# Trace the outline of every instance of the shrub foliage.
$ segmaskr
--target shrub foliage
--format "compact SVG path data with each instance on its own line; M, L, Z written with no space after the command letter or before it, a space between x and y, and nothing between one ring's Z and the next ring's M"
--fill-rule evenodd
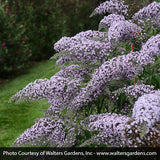
M11 14L10 15L9 7L11 6L4 4L2 5L0 5L0 15L1 13L0 20L0 31L1 29L0 36L0 77L7 77L21 71L27 67L28 65L28 61L31 55L31 51L28 44L28 38L26 34L25 33L25 29L23 24L17 24L16 21L15 16Z

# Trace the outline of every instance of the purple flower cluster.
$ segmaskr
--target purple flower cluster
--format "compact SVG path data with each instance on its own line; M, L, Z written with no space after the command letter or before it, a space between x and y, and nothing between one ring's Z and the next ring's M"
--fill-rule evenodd
M155 57L160 55L160 34L155 35L157 36L152 36L142 47L142 49L141 49L139 54L137 58L137 63L141 64L142 65L146 65L150 63L154 63Z
M35 147L45 146L47 145L51 147L52 146L56 147L57 145L59 146L63 145L63 142L65 138L65 133L63 128L64 122L61 120L54 120L50 118L40 118L40 119L36 121L34 125L29 129L26 130L21 136L17 138L13 144L14 147L23 146L37 146Z
M108 29L112 24L112 23L116 21L120 21L125 20L125 17L122 15L111 14L107 16L103 16L105 17L100 21L99 26L99 30L105 28L103 29Z
M150 4L139 11L132 16L133 20L138 20L139 24L144 25L145 23L145 21L149 21L151 22L153 27L155 26L156 27L160 28L160 3L156 2L154 2Z
M150 85L140 84L141 85L136 84L134 85L133 85L126 87L121 88L116 91L114 91L114 98L121 93L124 93L128 96L132 96L136 98L136 99L141 96L145 94L153 93L155 92L154 90L154 86Z
M82 63L89 62L95 62L100 61L101 63L105 61L107 58L107 57L112 50L111 46L106 37L106 33L97 31L93 31L89 30L89 31L79 33L73 37L69 38L70 37L64 37L55 44L54 47L55 50L61 52L61 53L56 54L62 57L55 63L57 63L59 65L61 65L67 62L84 62ZM62 52L62 56L61 55Z
M84 68L83 66L77 65L71 65L67 67L65 66L63 66L63 67L60 71L55 74L55 76L58 76L71 79L73 78L80 79L83 81L86 76L91 76L91 72L94 70L91 68Z
M88 31L81 32L72 37L62 37L59 41L54 44L54 49L58 52L65 50L67 50L71 47L75 47L73 46L80 43L85 39L100 39L106 37L106 33L105 32L101 32L92 30L88 30Z
M36 81L30 83L24 88L11 97L9 101L10 102L15 100L17 104L18 103L23 102L25 100L42 100L44 96L43 90L45 89L49 80L47 79L39 79L35 80ZM38 91L40 92L37 92Z
M108 31L108 38L111 43L113 41L114 43L120 41L125 41L129 40L135 36L135 33L139 33L143 30L135 24L131 22L122 20L120 21L114 21L110 27Z
M80 43L76 44L68 49L69 55L67 57L61 58L57 61L57 64L62 64L67 61L79 62L83 62L83 63L87 62L91 62L96 63L98 61L102 63L102 62L106 61L107 57L108 57L110 52L112 51L110 43L103 42L92 40L85 39Z
M91 39L95 38L96 39L100 39L106 37L106 33L105 32L101 32L93 30L87 30L89 31L84 31L79 33L74 36L74 38L78 39L81 38Z
M127 5L124 5L124 1L118 0L109 0L111 1L106 1L102 3L96 8L95 9L91 15L89 16L91 17L97 14L101 14L110 13L122 15L127 15L128 7Z
M80 84L81 86L81 81L78 79L73 79L70 81L69 79L57 76L54 76L49 79L51 80L46 79L42 80L42 79L35 80L35 81L30 83L23 89L10 98L10 102L16 100L16 102L21 102L25 100L37 100L48 99L48 103L51 104L50 110L52 108L53 115L56 111L56 113L59 113L59 111L64 109L63 107L59 107L63 104L67 103L77 95L80 89L79 88Z
M151 126L156 122L160 121L160 90L158 90L153 94L146 94L141 97L139 97L137 101L136 101L134 106L133 111L132 117L134 118L141 123L146 122L147 124L145 125Z
M59 41L54 44L54 49L58 52L65 50L68 50L66 49L70 48L71 44L74 45L74 43L78 43L78 40L72 38L72 39L69 37L62 37Z
M99 133L92 139L91 143L93 143L93 141L99 145L102 144L116 146L116 147L121 145L121 139L123 130L126 123L126 122L130 120L130 118L122 115L113 113L114 114L108 113L102 113L104 114L92 115L90 116L85 119L81 124L84 128L88 130L92 133L94 131L99 131ZM87 145L89 145L88 143Z

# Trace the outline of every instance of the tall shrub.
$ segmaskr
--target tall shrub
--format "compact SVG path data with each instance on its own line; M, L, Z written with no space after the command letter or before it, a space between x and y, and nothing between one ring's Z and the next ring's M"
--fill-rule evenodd
M18 73L22 72L28 65L28 61L31 55L31 53L30 49L28 45L28 38L24 31L26 31L23 25L16 22L16 19L14 14L10 12L10 6L6 3L0 5L0 15L1 13L0 20L0 31L1 29L0 36L0 77L2 78L17 74Z
M37 61L49 58L53 53L53 46L52 48L53 43L59 39L62 35L67 34L66 23L66 17L62 15L62 10L59 4L55 0L53 1L18 1L18 3L15 1L12 2L12 10L17 11L16 18L17 23L21 23L25 26L26 32L25 32L28 38L28 43L30 44L32 51L32 57L29 59L32 61Z
M91 16L98 14L104 14L109 13L110 15L103 18L103 25L105 32L90 30L81 32L72 37L62 37L59 41L54 44L54 49L59 53L51 58L58 58L57 63L62 69L49 79L38 79L30 83L24 88L13 96L9 101L14 101L19 102L27 100L35 100L48 99L49 107L43 118L36 120L34 125L14 141L13 146L24 146L26 145L60 147L81 146L79 147L90 146L97 146L102 145L109 146L122 147L126 146L133 147L144 147L149 146L156 147L160 145L160 118L160 89L156 86L156 91L154 84L150 85L145 84L145 77L141 77L145 72L145 67L155 63L160 56L160 33L148 38L146 31L142 25L135 23L135 17L145 18L155 25L159 30L159 21L155 21L160 12L157 8L160 7L160 3L154 2L133 15L131 20L126 18L127 14L128 6L124 4L124 1L110 0L100 4L93 12ZM139 43L139 48L133 52L133 37L135 41L140 38L143 43ZM127 45L131 45L130 52L127 51ZM155 17L152 16L154 12ZM160 73L156 70L157 74Z

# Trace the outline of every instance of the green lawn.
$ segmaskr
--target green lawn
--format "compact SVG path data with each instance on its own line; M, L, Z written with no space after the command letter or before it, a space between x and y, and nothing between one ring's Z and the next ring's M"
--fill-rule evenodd
M28 73L20 76L8 81L0 87L0 147L10 147L16 138L20 136L26 129L31 127L34 123L34 120L42 117L44 113L40 110L46 109L50 106L45 104L48 101L44 100L40 102L35 101L29 102L25 102L20 104L8 103L10 97L27 85L27 84L36 79L50 78L53 75L58 71L59 71L59 68L56 68L55 64L56 60L50 60L48 61L42 62L37 65L34 66L30 69L29 69Z

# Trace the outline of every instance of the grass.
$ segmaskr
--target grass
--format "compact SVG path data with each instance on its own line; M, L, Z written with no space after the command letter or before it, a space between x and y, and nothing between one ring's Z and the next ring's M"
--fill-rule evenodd
M20 104L8 103L10 97L23 88L29 83L34 80L37 79L49 78L57 72L59 71L59 68L56 68L55 64L56 60L51 60L49 61L42 62L37 65L34 66L30 69L29 69L28 73L20 76L13 79L9 80L2 85L0 87L0 147L10 147L17 137L19 137L26 129L31 127L34 123L35 119L40 118L42 117L44 113L40 110L46 109L50 106L46 104L47 100L44 100L39 102L35 101L29 102L25 102Z

